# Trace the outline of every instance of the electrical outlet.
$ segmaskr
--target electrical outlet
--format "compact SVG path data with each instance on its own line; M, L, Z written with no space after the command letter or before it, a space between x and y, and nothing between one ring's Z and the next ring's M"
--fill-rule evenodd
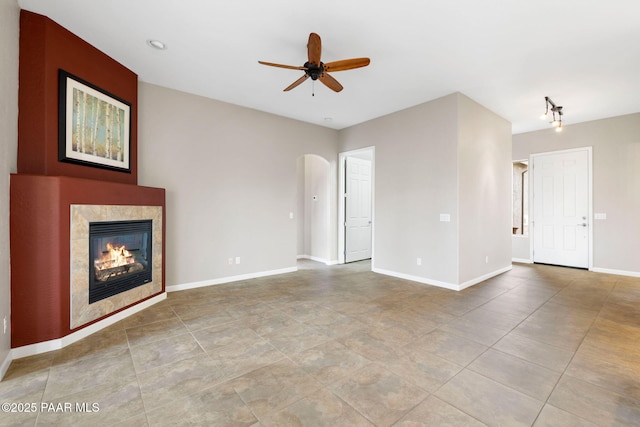
M235 264L240 264L240 257L236 257L235 260Z
M233 258L228 258L228 263L229 265L233 265L234 261Z
M422 264L422 260L421 258L417 258L416 262L418 266L421 266Z
M485 263L488 264L489 263L489 259L488 254L485 258Z

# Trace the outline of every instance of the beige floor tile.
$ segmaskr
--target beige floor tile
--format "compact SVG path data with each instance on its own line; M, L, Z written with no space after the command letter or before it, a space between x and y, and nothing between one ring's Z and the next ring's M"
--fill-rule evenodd
M598 311L588 309L572 307L568 308L566 306L554 303L547 303L538 310L512 331L513 333L544 343L568 350L575 351L581 343L593 322L598 314Z
M366 366L345 380L329 387L330 390L376 425L381 426L392 424L406 414L427 396L427 392L412 384L378 364L374 363Z
M208 352L231 344L250 343L254 342L259 339L258 335L241 321L236 320L232 322L201 329L193 332L193 336L204 350Z
M464 368L431 353L422 351L414 351L386 364L388 369L412 383L429 392L434 392Z
M407 345L404 350L416 352L423 351L431 353L459 365L464 366L468 364L489 348L488 347L463 337L438 329L425 335L414 342Z
M260 421L320 388L321 384L306 374L304 370L289 360L284 359L275 363L253 371L233 380L230 384Z
M435 396L483 422L489 425L502 426L531 426L543 406L542 402L469 370L465 369L436 392Z
M237 318L228 313L226 310L214 304L209 305L189 307L186 303L180 310L176 310L179 318L189 330L194 331L204 328L225 324L237 320Z
M135 371L129 350L125 349L98 356L84 358L53 366L50 370L46 388L43 397L45 401L61 398L84 390L91 389L118 380L128 378L135 378Z
M468 369L473 371L543 402L547 400L561 374L519 358L493 349L489 349L468 366Z
M299 324L296 320L277 310L272 310L272 312L253 318L247 321L246 326L252 329L259 335L264 336L289 326Z
M323 385L329 385L351 374L360 369L370 362L366 359L336 341L330 341L299 353L290 358L306 372L310 376Z
M203 350L190 333L180 335L145 344L131 348L131 355L137 373L141 373L154 368L196 356L203 353Z
M330 341L331 337L323 333L321 329L298 323L289 325L274 332L261 336L266 340L283 353L290 356L323 343Z
M131 328L144 325L149 323L153 323L158 321L171 319L177 317L171 305L167 299L146 309L136 313L122 320L113 326L119 326L124 329Z
M231 344L208 352L209 355L221 363L220 368L226 378L234 378L263 367L285 358L285 355L268 342L261 338L252 343Z
M76 426L99 425L112 425L131 418L145 411L138 384L135 377L120 379L115 375L115 380L106 385L68 395L61 399L46 400L47 406L45 410L41 410L38 420L38 425L55 425Z
M319 317L308 323L310 325L317 328L330 338L338 338L368 328L365 324L358 320L350 317L339 314L339 317L331 316L330 318L324 317Z
M587 343L583 343L577 352L567 369L566 374L601 387L627 396L640 401L640 361L632 361L625 358L621 354L610 349L604 349L596 347Z
M434 396L430 396L412 410L395 424L394 427L425 427L440 426L463 427L478 427L485 426L485 424Z
M491 346L501 339L507 332L507 330L500 330L479 322L461 317L439 327L439 330L463 337L486 346Z
M510 333L493 346L494 349L507 353L536 364L540 365L557 372L563 372L566 368L574 355L573 351L563 349L539 342L519 335L515 333Z
M188 396L197 392L213 386L224 381L224 376L220 368L220 363L203 354L189 359L185 359L144 372L138 375L138 379L142 396L146 410L169 404L178 396Z
M534 427L596 427L597 425L589 421L555 407L549 404L546 404L534 424Z
M637 426L640 421L640 402L627 396L610 391L572 377L565 374L560 380L554 391L549 398L548 403L558 408L602 426Z
M457 292L373 273L369 262L331 266L302 259L297 272L171 293L167 299L58 351L13 361L0 386L0 402L60 402L99 403L99 413L0 413L0 425L117 425L121 426L196 425L392 425L537 425L541 426L640 425L640 279L541 265L514 265L512 270L461 292Z
M148 343L173 336L183 334L188 332L181 320L174 316L173 318L166 319L151 323L146 323L146 324L125 329L128 341L130 346L134 346Z
M325 389L320 389L308 396L290 405L284 409L261 421L261 426L268 427L299 426L322 426L331 427L335 426L364 427L374 427L374 425L343 401Z
M609 351L627 360L640 362L640 327L631 326L627 324L610 320L603 318L602 313L595 322L586 336L583 344L588 344L594 347Z
M572 284L562 290L549 300L551 302L572 307L581 307L599 311L604 305L611 291L613 284L609 286L605 286L602 284L598 284L598 287L593 287L590 289L585 289L585 286L580 284Z
M220 385L203 390L188 396L175 396L174 402L147 412L147 417L150 426L172 426L185 425L215 427L240 426L254 426L258 421L249 408L230 386Z
M81 358L105 355L112 352L117 352L127 348L128 344L125 330L119 327L112 327L97 332L81 340L67 346L55 352L53 363L54 365L63 364L70 361L76 361Z
M337 341L361 356L371 361L388 361L395 360L403 354L402 349L396 344L385 341L383 333L371 328L367 328L339 338L338 337Z

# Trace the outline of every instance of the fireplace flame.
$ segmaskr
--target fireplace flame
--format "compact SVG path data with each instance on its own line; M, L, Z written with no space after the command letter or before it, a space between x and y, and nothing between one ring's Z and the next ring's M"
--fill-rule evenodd
M98 270L102 270L121 266L134 263L135 261L134 257L126 248L126 246L114 246L110 243L106 243L107 252L103 254L101 258L95 260L95 266Z

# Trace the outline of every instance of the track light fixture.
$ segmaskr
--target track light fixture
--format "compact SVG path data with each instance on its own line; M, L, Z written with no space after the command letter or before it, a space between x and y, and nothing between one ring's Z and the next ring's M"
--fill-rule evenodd
M541 119L546 120L549 116L549 109L552 113L552 121L549 122L555 127L556 132L561 132L563 127L562 126L563 106L557 106L550 98L546 96L545 99L546 106L544 114L541 117Z

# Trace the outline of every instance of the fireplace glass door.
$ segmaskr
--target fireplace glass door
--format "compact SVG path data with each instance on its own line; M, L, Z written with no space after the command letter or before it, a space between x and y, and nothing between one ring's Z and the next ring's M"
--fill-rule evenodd
M132 221L89 222L89 303L93 303L152 281L152 220L138 220Z

